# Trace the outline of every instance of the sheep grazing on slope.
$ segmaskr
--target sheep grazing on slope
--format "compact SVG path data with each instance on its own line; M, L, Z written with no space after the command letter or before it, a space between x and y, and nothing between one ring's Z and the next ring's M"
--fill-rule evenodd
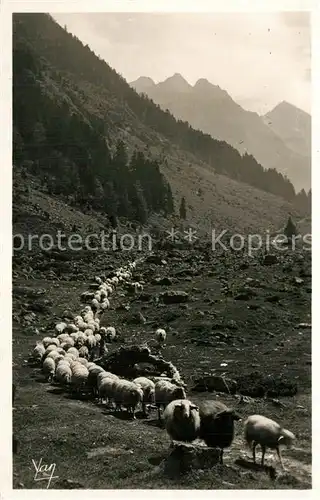
M67 326L68 325L64 322L59 322L61 323L56 324L55 329L56 334L58 335L63 333Z
M62 357L60 353L56 350L51 350L53 351L50 351L46 357L46 359L49 359L50 358L54 360L54 361L58 358L62 359Z
M59 334L57 337L58 340L59 338L60 343L62 343L66 341L69 337L69 334L65 333L61 333L63 334Z
M181 399L179 400L175 400L170 402L165 409L163 414L164 424L167 431L172 440L188 442L192 442L198 437L200 429L200 422L199 407L195 405L190 401L186 399Z
M140 386L143 391L142 411L145 416L147 415L147 405L152 405L155 401L155 386L154 382L149 379L145 377L139 377L133 380L133 381L136 385Z
M55 368L56 368L54 359L50 358L46 358L43 363L42 368L43 372L45 375L48 381L51 382L55 373Z
M115 287L119 284L119 280L118 277L114 276L115 277L111 278L111 282L114 287Z
M77 358L79 357L79 353L78 349L74 347L70 347L67 352L69 353L67 354L72 354Z
M234 410L229 408L223 403L219 401L204 401L199 406L200 422L200 428L199 437L204 440L207 446L221 449L220 458L220 463L223 464L223 450L231 445L234 437L234 420L240 420L241 418Z
M100 306L99 301L95 298L93 299L92 299L91 303L91 307L94 312L97 312L95 311L99 310Z
M58 338L51 338L51 344L49 345L54 345L52 344L56 345L57 348L60 344L60 342Z
M114 327L110 326L105 329L105 338L107 341L108 342L112 342L116 337L116 329ZM101 333L101 328L100 331Z
M81 347L85 344L87 337L88 336L83 333L85 332L80 332L78 335L76 342L77 347Z
M89 372L87 368L80 363L76 361L71 363L71 367L72 375L71 380L71 384L74 390L79 394L86 386Z
M107 404L111 402L114 399L115 395L115 391L117 387L119 379L118 377L116 378L108 376L105 376L100 379L100 382L98 379L98 389L100 401L101 401L102 403L104 398ZM99 380L99 375L98 378Z
M78 359L77 357L77 361L83 365L83 366L88 367L88 361L87 359L83 357L79 357Z
M34 360L39 361L41 361L46 350L43 344L38 342L33 351L33 356Z
M101 302L100 307L101 311L103 311L110 308L110 300L109 302L108 298L104 298L103 302Z
M80 357L88 359L89 357L89 351L87 346L83 346L79 348L79 355Z
M161 407L165 408L170 402L179 399L186 399L186 393L183 387L173 384L165 380L159 380L155 385L155 402L158 409L158 419L161 420Z
M42 361L43 361L47 358L48 354L52 351L57 351L57 346L54 344L50 344L46 349L44 355L43 353Z
M46 349L51 343L52 345L52 339L49 337L45 337L42 341L43 344Z
M91 366L87 365L88 371L89 371L87 384L89 389L90 389L93 397L99 396L98 395L97 377L99 373L104 372L104 369L101 367L92 363Z
M55 377L56 381L62 385L69 385L71 382L72 372L70 366L66 361L62 360L58 364L56 368Z
M96 346L96 340L94 336L95 335L89 335L86 340L86 344L89 350L90 350L94 347Z
M261 445L262 453L261 464L263 467L266 448L275 449L277 452L282 469L284 469L279 445L284 445L288 447L291 447L295 439L295 435L290 431L283 428L276 422L268 418L261 415L252 415L244 422L244 434L245 440L250 448L252 447L253 458L254 464L256 461L255 449L257 444Z
M157 342L162 346L166 339L166 331L164 329L158 328L155 334Z
M135 420L135 412L137 407L143 400L143 390L133 382L128 381L119 379L114 386L114 393L113 397L116 404L116 410L121 409L121 405L125 406L130 416Z
M65 332L69 334L76 333L79 329L80 328L76 325L72 323L71 323L67 325L65 331L67 331Z

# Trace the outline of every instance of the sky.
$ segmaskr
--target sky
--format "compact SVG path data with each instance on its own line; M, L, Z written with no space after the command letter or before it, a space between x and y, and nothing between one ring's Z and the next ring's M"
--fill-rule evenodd
M108 13L56 13L52 15L62 26L66 25L69 32L74 34L119 73L130 83L141 75L150 77L157 83L179 72L192 86L200 78L204 78L226 90L236 102L246 109L262 114L270 110L281 101L285 100L310 113L311 109L311 31L309 13L303 12L250 13Z

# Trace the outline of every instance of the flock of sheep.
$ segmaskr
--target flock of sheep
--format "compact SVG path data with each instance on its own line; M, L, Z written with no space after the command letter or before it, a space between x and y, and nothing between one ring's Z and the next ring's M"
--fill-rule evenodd
M136 410L141 407L144 417L147 417L153 408L157 408L159 421L163 422L165 428L172 441L192 442L201 438L207 446L221 449L220 463L223 463L223 450L231 445L234 437L234 421L241 420L240 415L220 401L205 401L197 405L187 399L185 385L177 375L173 380L166 377L139 377L133 380L127 380L105 370L93 361L107 352L106 344L112 342L116 336L116 329L112 326L100 328L100 317L110 306L110 297L120 283L133 286L134 291L140 291L144 285L132 281L132 273L137 263L132 262L125 268L120 268L113 277L104 279L96 277L97 290L93 292L84 292L80 298L91 303L83 308L80 315L74 317L72 323L60 322L55 327L55 336L46 337L34 347L33 356L42 366L42 370L49 382L53 381L78 393L85 391L106 404L113 407L116 412L125 408L131 418L135 419ZM262 451L261 465L263 465L266 448L276 449L282 467L280 445L291 447L295 439L295 435L272 420L260 415L252 415L244 422L244 438L247 444L252 450L254 463L256 461L255 450L258 443ZM156 341L161 345L166 341L166 331L160 328L156 332Z

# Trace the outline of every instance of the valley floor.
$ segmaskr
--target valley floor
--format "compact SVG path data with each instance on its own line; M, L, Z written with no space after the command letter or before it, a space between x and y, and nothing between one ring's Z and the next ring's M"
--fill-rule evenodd
M13 488L46 488L43 481L35 481L34 463L56 464L55 473L58 477L51 482L50 489L123 489L127 488L158 489L311 489L311 329L302 324L310 324L311 256L289 251L282 254L273 266L264 266L258 258L248 262L242 254L212 255L198 249L161 251L158 264L146 260L136 269L136 279L145 281L143 296L135 296L122 289L112 296L111 307L103 321L107 324L114 325L119 333L118 341L110 346L110 353L122 344L140 344L151 340L156 326L167 329L167 341L162 353L164 358L173 362L188 386L187 395L193 401L218 398L236 407L243 418L242 422L236 423L236 436L231 448L225 451L225 463L207 470L198 469L182 476L173 477L164 472L162 465L170 453L170 441L165 431L158 426L156 411L148 419L126 420L124 415L116 416L104 406L84 398L77 399L57 386L45 382L39 368L29 365L28 359L36 341L48 335L66 308L78 314L81 308L80 295L90 283L71 267L61 278L46 271L30 273L15 271L13 285L13 375L18 387L13 412L13 429L19 444L18 453L13 456ZM266 453L266 464L276 467L276 477L270 477L269 469L253 468L251 455L244 445L242 431L243 420L253 413L260 413L275 419L296 434L297 441L294 449L282 451L286 473L282 473L275 453ZM298 392L292 397L262 398L247 397L241 403L239 396L220 393L192 392L196 379L207 373L223 374L234 379L257 371L266 376L283 376L297 384ZM165 305L154 299L165 289L183 290L189 293L188 303ZM104 272L104 265L97 260L91 279ZM157 285L157 277L168 277L172 285ZM139 311L146 319L146 324L138 324L134 319ZM112 255L108 264L118 268L118 257ZM36 315L30 318L30 310Z

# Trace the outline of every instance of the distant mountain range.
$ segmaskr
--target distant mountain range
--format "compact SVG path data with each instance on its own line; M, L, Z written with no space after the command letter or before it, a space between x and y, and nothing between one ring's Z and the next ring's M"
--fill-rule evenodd
M157 85L150 77L141 77L129 84L139 93L144 93L163 109L168 109L176 118L189 122L192 127L209 134L216 139L225 141L234 147L242 154L246 152L253 155L260 164L267 168L274 168L279 172L287 176L293 184L297 192L304 188L307 192L311 186L311 115L284 101L264 116L246 110L236 103L226 91L202 78L197 81L193 87L179 74L177 73Z

